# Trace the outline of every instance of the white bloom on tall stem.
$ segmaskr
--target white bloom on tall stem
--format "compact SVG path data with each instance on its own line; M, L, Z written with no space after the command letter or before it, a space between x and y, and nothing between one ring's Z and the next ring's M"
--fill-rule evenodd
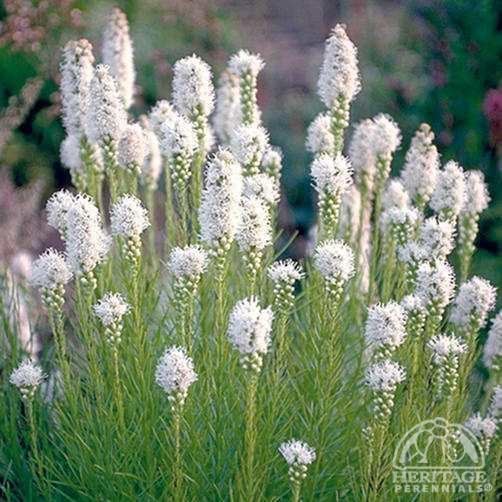
M419 243L425 251L429 261L440 260L444 260L453 250L455 242L455 227L450 220L439 220L435 217L430 217L424 221L419 230Z
M273 207L278 203L280 196L279 189L274 179L269 175L265 173L261 173L254 175L245 177L243 187L243 197L257 197L263 200L268 206Z
M110 212L110 221L112 234L119 237L123 238L123 250L127 259L131 261L135 266L138 264L141 254L141 235L150 225L148 218L148 214L141 201L136 197L129 194L125 194L116 202L113 205Z
M212 157L207 166L205 176L205 188L203 189L199 211L199 221L201 229L201 238L204 244L208 246L215 257L224 257L233 241L239 225L241 210L240 204L242 188L242 179L240 166L232 154L227 149L221 149Z
M73 272L78 275L81 281L85 285L89 285L93 290L96 286L96 279L93 273L94 268L104 260L108 252L110 245L110 240L104 231L102 226L101 217L98 209L91 198L85 195L80 194L74 197L74 202L67 214L66 245L66 250L69 262Z
M361 196L357 186L353 185L343 194L340 210L340 235L343 235L345 241L355 244L358 234L361 205Z
M294 288L295 282L301 280L304 276L301 266L295 261L289 259L275 262L269 266L267 273L274 286L274 302L278 312L282 313L286 313L294 306Z
M412 207L399 207L393 206L383 211L381 215L380 222L383 231L387 240L391 239L395 243L393 245L404 246L413 239L417 224L420 220L421 216L418 210Z
M98 317L105 329L105 337L112 347L117 348L117 345L120 343L123 324L122 317L129 312L130 308L129 304L126 303L123 297L120 293L111 293L109 292L104 295L93 307L94 314Z
M257 124L260 122L260 113L258 108L256 95L257 91L257 81L258 73L264 68L264 63L260 55L251 53L245 50L240 50L237 54L233 55L230 60L228 65L230 72L239 77L240 113L240 118L239 122L246 125Z
M216 93L216 103L213 124L216 133L221 143L229 146L232 135L240 123L240 93L239 78L234 74L227 70L221 74Z
M39 366L29 359L25 359L17 368L12 371L9 379L10 383L19 389L23 398L27 400L33 398L36 391L45 378L45 376Z
M340 206L343 194L346 193L352 184L352 169L349 160L339 153L335 158L324 153L313 160L311 171L311 175L314 181L314 187L318 194L319 199L318 203L321 221L322 232L327 236L334 236L338 227Z
M68 213L75 203L76 199L74 195L67 190L64 189L52 194L48 200L46 206L47 220L49 225L57 230L63 240L65 240L68 226Z
M240 352L240 361L244 369L257 373L261 370L264 355L268 352L271 342L271 337L273 314L270 307L265 308L261 308L256 297L251 297L240 301L235 305L230 314L228 328L228 337L233 346Z
M90 141L99 144L103 150L105 165L108 170L112 169L116 166L117 144L127 123L127 119L125 110L118 93L115 82L109 72L109 68L105 65L100 65L96 66L90 85L89 100L89 104L86 116L86 133ZM108 174L112 177L112 172Z
M475 276L461 285L454 301L450 315L450 322L464 335L475 335L479 329L485 325L488 314L495 306L496 298L496 289L485 279Z
M492 325L489 331L487 340L484 347L483 356L483 361L486 367L493 371L496 375L502 372L502 312L501 310L492 321Z
M320 113L308 127L306 145L307 150L311 152L315 155L319 155L324 154L333 155L335 148L335 137L331 129L331 117L326 113Z
M268 134L264 128L256 124L241 125L235 132L231 141L231 148L232 152L243 167L243 173L245 176L258 174L263 156L268 146Z
M117 151L118 155L118 162L120 166L129 172L135 175L140 175L147 153L147 148L144 131L140 124L136 123L134 124L128 124L124 129L121 137L118 143Z
M89 89L91 80L93 76L93 71L94 57L92 51L92 46L85 38L77 41L71 41L66 44L63 50L63 56L60 69L61 71L61 90L62 112L63 124L68 135L79 138L84 132L85 125L84 121L87 111Z
M371 351L375 359L388 359L396 349L402 345L406 337L406 323L407 317L406 312L403 307L394 301L391 301L385 304L377 304L369 307L365 328L364 335L368 347Z
M459 356L467 351L467 347L458 337L440 334L434 336L428 340L427 345L428 349L432 352L432 361L435 368L433 381L435 396L438 400L447 395L452 400L458 388L459 368Z
M455 161L448 161L439 173L436 186L429 203L431 208L438 214L441 219L449 219L455 221L465 203L466 197L465 175L462 169Z
M490 200L489 195L483 174L479 171L467 171L465 175L466 195L464 204L460 212L458 224L459 235L458 238L458 252L460 260L460 276L461 280L465 280L468 276L471 260L475 250L474 243L478 233L478 222L480 213L486 209Z
M373 195L376 170L376 160L372 146L375 125L372 119L367 119L356 124L349 146L349 156L362 197L366 206L370 203Z
M148 118L151 127L157 136L160 142L162 141L163 133L162 126L165 122L169 123L176 117L176 113L172 105L166 100L158 100L149 113Z
M428 124L422 124L416 132L411 142L411 144L406 154L404 167L401 173L401 178L408 193L414 204L422 211L429 200L435 188L439 172L439 155L433 142L434 138L434 134Z
M421 298L414 294L404 296L400 303L406 314L406 328L407 334L415 339L421 334L425 321L426 314L425 307Z
M344 286L353 276L355 272L354 261L354 254L351 248L341 240L328 240L319 244L315 249L313 260L315 268L317 269L324 279L327 293L331 296L334 302L340 301Z
M399 208L401 209L410 207L410 198L402 183L397 179L391 179L388 183L385 189L382 204L383 209Z
M425 262L419 266L417 273L417 280L416 293L427 307L428 311L432 308L438 310L443 311L445 307L449 304L454 294L455 286L454 273L452 268L447 261L438 261L433 266Z
M72 273L64 255L56 250L49 248L35 260L32 266L30 278L30 283L40 289L44 303L48 309L59 311L64 303L64 298L65 286L72 278Z
M277 190L280 191L280 183L282 168L283 157L280 149L276 147L268 147L265 151L262 157L261 166L262 171L267 174L273 178L276 184Z
M158 362L155 373L155 379L157 384L166 392L174 410L179 411L183 406L190 386L197 380L197 376L192 359L187 354L184 348L176 347L168 348Z
M141 183L145 186L147 190L153 191L157 189L159 180L162 170L162 160L158 138L156 134L151 129L144 129L144 136L146 151L146 155L141 170L140 177Z
M491 443L497 432L497 421L493 417L489 416L483 418L480 413L476 413L469 418L465 423L464 426L472 432L478 439L481 443L485 456L489 453Z
M270 212L267 206L263 200L255 196L241 198L241 216L236 235L236 240L243 255L250 281L253 282L255 277L261 267L261 261L265 248L272 244L272 226Z
M294 500L299 500L299 493L301 482L306 478L308 465L314 462L316 458L316 453L314 448L310 447L306 442L293 439L281 444L278 449L280 453L289 466L288 471L289 478L294 492Z
M376 421L380 423L385 423L390 417L394 405L395 393L399 384L405 380L406 373L404 369L396 362L389 360L384 360L373 364L367 369L365 377L365 382L374 395L373 404Z
M125 15L119 8L115 7L111 12L103 34L102 58L104 63L109 66L111 76L113 76L117 84L117 89L120 96L126 109L130 107L133 101L135 80L135 74L133 56L133 48L131 39L129 33L129 27L127 19Z

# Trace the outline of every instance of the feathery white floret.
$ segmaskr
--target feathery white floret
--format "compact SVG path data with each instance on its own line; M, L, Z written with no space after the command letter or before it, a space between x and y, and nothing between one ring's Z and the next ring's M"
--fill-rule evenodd
M406 189L413 201L419 200L424 203L428 202L435 188L439 171L439 155L436 148L433 144L434 134L431 130L430 126L426 124L422 124L413 137L410 147L406 154L404 167L401 173L401 178Z
M357 50L355 46L348 37L343 25L337 24L326 42L323 62L321 68L318 84L318 92L321 99L327 108L331 109L335 104L336 100L342 98L348 102L352 101L359 91L361 87L358 67Z
M67 227L67 216L69 211L75 203L75 196L70 192L64 189L51 195L46 204L47 220L49 225L59 231L61 235L65 235Z
M308 465L315 461L316 456L315 449L311 447L305 442L293 439L283 443L279 447L279 451L289 465Z
M129 27L127 19L125 15L119 8L114 7L109 17L108 22L104 30L103 37L102 57L105 64L109 66L111 75L115 80L117 85L117 89L126 109L130 107L133 100L134 92L135 74L133 56L133 48L129 33Z
M356 124L349 146L349 157L353 168L359 183L364 183L366 189L370 192L373 190L373 186L376 167L376 160L374 151L372 146L375 124L371 119L367 119Z
M465 203L466 197L465 177L462 169L455 161L449 161L439 172L436 186L430 200L430 207L437 213L445 212L452 217L456 217L460 212Z
M450 316L450 321L459 328L468 328L473 319L480 328L486 323L488 313L495 307L496 295L496 288L491 285L486 279L475 276L461 285L454 301Z
M497 429L497 422L493 418L488 416L484 418L478 413L476 413L467 420L464 425L477 437L481 439L489 439L493 438L496 433Z
M158 100L149 113L148 118L150 125L152 129L161 141L163 133L162 132L162 125L166 122L168 123L172 121L177 114L171 104L166 100Z
M423 301L418 295L414 294L411 294L404 296L400 303L401 307L403 308L409 318L409 314L416 312L424 312L425 308Z
M32 265L30 277L30 283L38 288L47 289L52 289L58 286L67 284L72 279L72 273L64 255L56 250L49 248L35 260Z
M267 206L262 199L255 196L243 197L241 200L241 216L236 235L236 240L242 252L251 249L262 250L272 243L272 227L270 213Z
M354 266L354 254L351 248L341 240L327 240L318 245L315 250L313 259L315 267L326 280L331 281L337 281L346 282L353 276L355 271Z
M432 303L436 304L440 307L445 307L451 300L454 294L455 286L455 281L453 269L448 262L439 259L433 266L428 263L423 263L418 267L417 274L416 294L422 299L426 306Z
M414 266L428 260L430 257L428 253L426 248L417 241L410 241L402 245L398 246L397 250L397 254L400 261L409 265Z
M128 237L139 236L150 224L148 220L148 215L147 211L140 200L136 197L129 194L125 194L116 202L112 206L110 213L111 230L113 235Z
M365 379L366 384L373 390L377 392L392 392L396 390L397 385L405 380L406 373L404 369L396 362L389 360L385 360L380 362L375 363L368 368L366 372Z
M374 126L372 130L371 146L376 156L388 157L396 151L401 142L401 133L397 124L391 116L384 114L379 114L372 119Z
M68 169L73 172L79 172L84 173L84 166L81 158L80 145L80 140L78 136L72 134L67 136L63 141L60 146L60 154L61 164Z
M487 186L485 182L483 172L475 170L465 172L466 198L461 210L461 214L478 215L488 207L490 200Z
M95 314L100 320L105 327L115 324L121 321L122 317L129 312L130 308L129 304L128 304L120 293L112 293L108 292L92 307Z
M239 351L241 355L257 354L264 354L268 351L271 341L271 335L273 315L272 310L268 307L264 309L260 307L258 301L254 296L240 301L234 307L229 317L228 336L230 341L235 348Z
M280 197L280 193L276 182L271 176L265 173L262 173L244 177L243 194L244 197L251 197L255 196L259 198L269 205L275 205L278 201Z
M89 104L86 117L86 132L88 137L92 142L99 143L110 140L117 141L119 140L127 123L127 119L124 107L119 97L114 79L110 75L108 66L101 64L95 67L94 75L90 83L89 100Z
M196 55L183 58L174 64L173 87L173 102L178 112L188 117L193 117L199 114L206 116L210 115L214 107L214 89L212 81L212 73L209 65Z
M317 116L309 126L307 134L306 149L316 155L322 154L324 153L329 154L333 152L335 148L335 138L331 129L331 119L327 113L319 113Z
M201 204L199 210L199 219L201 230L201 238L204 243L213 248L231 243L234 239L239 224L241 211L240 206L242 187L242 179L240 166L231 153L225 149L220 149L209 162L206 169L205 182L205 187L202 193Z
M391 207L383 211L381 215L381 224L383 229L387 229L391 225L403 225L405 224L411 227L420 221L421 215L417 209L412 207L401 207L391 206Z
M228 71L224 71L220 77L216 94L216 103L213 124L216 133L221 142L229 145L230 139L240 122L240 91L239 80L237 76Z
M229 62L229 70L234 74L242 77L246 74L250 74L255 78L265 65L265 64L259 54L253 54L246 50L240 50L238 53L233 55Z
M122 167L139 173L147 154L147 147L145 141L144 131L140 124L137 123L133 124L128 124L124 129L121 137L118 143L117 154L119 165Z
M193 361L186 353L184 348L177 347L168 348L158 362L155 373L155 379L157 384L168 394L178 393L185 396L189 388L197 379L197 374L195 371Z
M197 147L197 137L194 129L190 121L180 114L173 112L169 120L163 122L161 126L160 144L162 153L169 157L177 155L182 155L188 157L192 156Z
M66 44L63 50L63 56L61 66L61 90L62 112L63 124L68 135L74 135L78 137L84 132L85 125L84 121L87 111L89 89L91 80L93 76L93 71L94 57L92 53L92 46L87 40L83 39L77 41L71 41Z
M424 221L420 228L419 244L423 247L429 260L434 259L445 259L453 250L455 243L455 226L450 220L442 221L439 220L435 217L430 217Z
M484 347L483 360L486 367L492 369L497 358L499 360L499 364L502 363L502 312L501 310L492 321L492 325L489 331L487 340ZM500 370L501 368L496 368Z
M35 389L42 383L45 377L40 367L31 360L26 358L17 368L12 371L9 380L11 384L22 390Z
M208 261L207 254L200 246L195 245L191 245L183 248L175 247L171 252L169 258L169 268L176 278L185 277L198 277L206 270Z
M279 181L282 168L283 157L282 152L279 147L267 147L262 157L261 166L262 170L272 176L277 182Z
M382 205L383 209L398 208L405 208L409 207L410 203L410 198L402 183L397 179L393 179L389 181L386 187L382 201Z
M256 124L241 125L235 132L231 140L231 149L237 160L244 166L252 162L256 159L260 163L263 155L268 145L268 134L264 128Z
M369 307L368 312L368 316L365 327L365 338L368 346L375 348L386 347L394 349L400 346L404 342L406 335L406 320L407 316L403 307L394 301L391 301L385 304L377 304Z
M296 281L301 280L304 276L302 269L298 262L296 262L290 259L278 261L269 266L268 271L268 275L271 280L275 283L280 282L284 282L293 284Z
M324 154L314 159L311 169L311 175L314 181L314 188L319 193L325 192L334 195L341 195L347 191L353 183L352 176L352 169L349 160L339 153L334 160L332 156Z
M66 238L67 246L66 250L69 262L73 272L79 274L91 272L105 257L108 252L110 245L110 239L105 233L102 228L100 214L98 209L91 198L81 193L74 197L74 202L69 210L67 214L67 221Z
M427 347L432 351L435 364L442 364L445 359L451 356L456 356L465 353L468 347L457 337L452 335L450 336L442 334L438 334L433 336L427 343Z

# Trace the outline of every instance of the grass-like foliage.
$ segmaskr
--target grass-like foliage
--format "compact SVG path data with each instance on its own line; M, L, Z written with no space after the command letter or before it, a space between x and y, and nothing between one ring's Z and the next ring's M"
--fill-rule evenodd
M179 61L174 68L172 102L159 101L148 115L135 119L128 110L135 94L132 48L125 16L115 9L104 33L102 64L96 65L90 44L84 40L68 43L63 52L61 89L66 137L61 149L62 161L70 170L76 190L56 192L47 202L47 222L59 231L63 252L49 249L31 264L27 282L11 270L2 276L0 376L0 493L5 500L243 500L422 500L495 499L502 461L498 428L501 411L502 318L494 319L484 348L481 333L495 304L495 289L484 279L469 276L479 216L490 200L481 174L450 161L441 167L430 127L422 124L411 142L400 177L389 179L393 155L401 141L399 128L389 116L380 115L357 124L344 156L344 141L351 104L360 88L356 49L340 25L327 40L318 93L327 110L315 119L305 136L312 155L311 177L318 196L319 220L304 262L278 261L289 246L277 225L281 166L280 150L270 146L256 98L258 76L264 65L259 56L242 51L232 57L215 94L210 67L195 55ZM393 476L393 453L400 438L419 423L440 417L466 432L485 458L481 482L458 481L440 494L399 492ZM460 438L451 434L424 451L429 466L454 467ZM454 487L481 491L474 496Z

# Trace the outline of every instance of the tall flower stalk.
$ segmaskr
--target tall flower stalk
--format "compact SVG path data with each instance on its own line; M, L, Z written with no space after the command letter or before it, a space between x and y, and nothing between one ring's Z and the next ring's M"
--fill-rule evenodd
M308 465L315 461L316 455L314 448L310 447L307 443L293 439L283 443L279 447L279 451L289 466L288 469L288 474L292 490L293 496L292 498L293 502L299 502L300 500L301 483L307 476Z

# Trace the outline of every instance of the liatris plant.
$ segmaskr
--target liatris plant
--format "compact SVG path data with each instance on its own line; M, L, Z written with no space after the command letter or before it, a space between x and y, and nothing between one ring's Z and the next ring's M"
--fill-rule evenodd
M293 501L298 502L300 498L301 483L306 478L308 467L316 458L315 449L309 446L307 443L293 439L280 445L279 451L289 465L288 472L290 482L292 487L293 495Z
M407 433L422 431L404 456L408 461L434 435L429 465L456 467L450 454L461 446L455 433L436 439L437 432L459 429L484 448L483 495L467 482L439 488L441 502L457 501L466 486L487 502L496 499L500 483L502 399L501 313L488 323L497 298L495 288L483 278L469 275L480 215L489 201L483 176L450 160L441 166L431 126L420 124L413 138L401 138L399 127L389 115L380 114L357 123L345 147L351 107L361 87L356 49L343 25L337 25L327 39L317 87L323 107L305 132L310 171L319 214L304 247L292 247L278 226L285 220L281 149L272 144L261 108L261 71L274 73L257 54L243 50L228 58L228 64L215 79L210 65L190 52L172 66L172 93L146 109L139 95L144 76L136 75L133 43L125 14L115 8L105 22L100 59L85 39L67 42L61 56L61 99L64 130L59 155L75 186L52 194L45 205L48 224L55 229L53 246L32 261L22 250L0 275L0 498L8 500L261 500L397 500L437 495L396 492L393 455ZM293 439L278 449L288 464L289 483L274 445L289 437L305 437L313 447ZM402 171L394 158L401 143L407 147ZM38 315L38 296L47 315Z

